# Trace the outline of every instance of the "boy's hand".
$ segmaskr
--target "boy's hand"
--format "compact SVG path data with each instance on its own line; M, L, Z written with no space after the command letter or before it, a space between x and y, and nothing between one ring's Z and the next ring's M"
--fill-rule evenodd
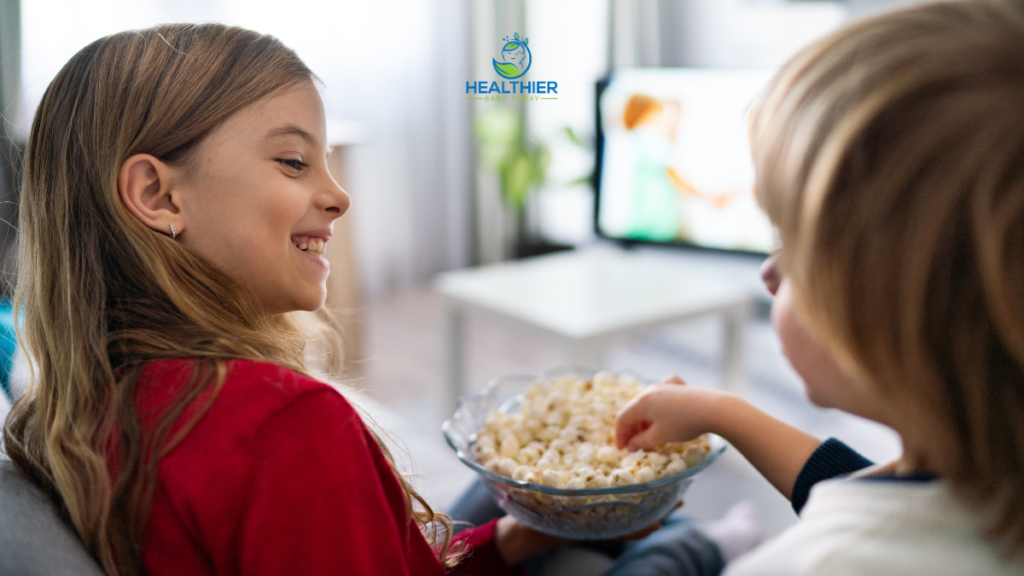
M615 440L618 448L626 447L630 450L653 449L667 442L690 440L706 432L716 432L711 408L719 399L727 394L719 391L687 387L682 379L672 374L660 382L651 385L622 408L617 415L615 425Z
M629 450L653 449L667 442L691 440L704 433L715 433L724 438L750 461L785 497L789 498L797 477L810 456L820 444L820 440L768 415L734 394L720 391L688 387L678 376L669 376L659 383L652 384L619 411L615 425L616 444L620 449L628 446Z

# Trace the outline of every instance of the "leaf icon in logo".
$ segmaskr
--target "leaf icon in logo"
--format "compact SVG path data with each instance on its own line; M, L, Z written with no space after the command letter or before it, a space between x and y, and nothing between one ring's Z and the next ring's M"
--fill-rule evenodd
M492 59L494 68L499 75L505 78L515 78L521 75L519 69L514 64L508 63L499 63L496 59Z

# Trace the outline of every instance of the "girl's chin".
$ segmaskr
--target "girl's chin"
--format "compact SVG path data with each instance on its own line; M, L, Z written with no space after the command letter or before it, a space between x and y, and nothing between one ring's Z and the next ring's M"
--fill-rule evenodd
M297 310L308 311L315 311L321 308L325 304L326 298L326 286L322 286L321 289L314 293L305 295L300 301L300 306Z
M280 314L292 312L312 312L318 310L324 305L326 298L326 286L322 285L319 290L311 290L300 293L296 293L288 294L276 307L274 314Z

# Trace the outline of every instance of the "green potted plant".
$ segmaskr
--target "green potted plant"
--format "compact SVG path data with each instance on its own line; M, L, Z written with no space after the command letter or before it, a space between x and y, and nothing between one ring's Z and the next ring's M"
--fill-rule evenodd
M513 257L521 257L553 251L530 234L527 225L526 211L527 201L538 185L545 180L546 170L550 160L550 154L546 146L526 139L523 114L516 108L505 106L492 106L482 111L476 116L473 127L475 135L479 143L479 163L483 168L497 175L500 192L504 206L512 213L515 223Z

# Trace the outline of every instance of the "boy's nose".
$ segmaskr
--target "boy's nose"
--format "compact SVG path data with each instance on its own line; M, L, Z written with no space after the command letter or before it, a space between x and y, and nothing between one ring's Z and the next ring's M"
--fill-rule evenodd
M781 277L777 267L778 251L767 258L761 266L760 271L761 277L768 291L774 296L777 292L781 281Z

